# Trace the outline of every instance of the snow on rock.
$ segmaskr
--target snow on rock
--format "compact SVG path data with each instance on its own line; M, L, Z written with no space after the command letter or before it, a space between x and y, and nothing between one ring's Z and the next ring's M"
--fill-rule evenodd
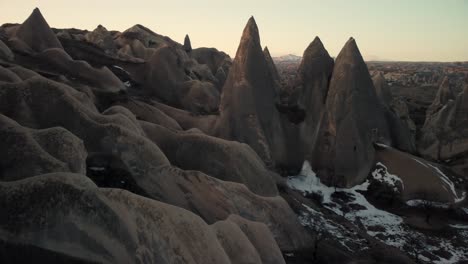
M368 249L366 239L362 238L355 232L325 217L324 214L304 204L302 204L306 210L300 215L299 220L303 226L307 226L313 229L317 232L330 235L337 239L338 242L347 250L351 252L355 252L357 250L355 249L364 250Z
M290 188L300 191L304 196L314 193L323 196L322 206L336 214L342 216L358 227L363 227L368 234L391 246L395 246L413 256L417 254L408 249L417 247L433 258L431 259L418 254L419 259L426 262L437 263L456 263L464 259L468 259L468 252L465 248L453 245L452 240L430 236L430 244L428 244L426 235L411 229L406 225L401 217L375 207L367 201L366 197L361 192L367 191L369 184L369 180L351 188L336 188L327 186L323 184L312 169L310 165L306 160L299 175L288 177L287 183ZM305 209L300 216L301 223L305 226L319 226L335 237L347 250L352 250L352 243L361 243L355 241L355 236L345 232L345 228L331 220L326 218L322 213L304 205ZM394 186L402 182L400 178L387 172L384 165L380 163L380 169L371 174L374 179ZM458 239L464 240L468 239L464 232L457 232ZM337 194L345 196L345 200L335 199ZM448 252L442 257L437 254L441 251ZM418 204L418 201L414 201L410 203ZM451 258L445 258L448 254ZM349 210L350 207L355 209Z
M376 168L371 174L373 177L373 179L384 184L388 185L393 188L394 192L399 192L398 186L401 186L402 189L404 189L404 185L402 180L397 176L389 173L387 168L383 163L379 162L376 164Z
M391 148L389 146L382 143L376 142L375 144L380 147L383 148Z
M468 225L456 224L451 224L450 226L457 229L468 229Z
M448 188L450 188L450 190L454 196L455 203L457 203L462 201L466 198L466 194L464 191L461 196L460 195L459 197L454 184L447 175L446 175L436 166L434 166L428 163L427 165L428 165L434 169L439 175L441 179Z
M366 191L369 185L368 181L349 189L329 187L321 183L320 180L313 171L309 163L306 161L299 176L288 177L288 184L290 188L298 190L304 194L315 193L320 193L323 197L323 203L324 207L338 214L355 223L361 224L365 226L369 234L373 236L385 237L387 244L398 246L401 244L400 239L393 239L394 236L402 232L400 225L404 222L400 217L376 208L371 204L367 200L359 191ZM332 194L336 192L345 193L353 200L345 204L338 203L332 200ZM358 205L362 210L354 210L347 212L344 207L350 205Z
M446 203L436 202L426 200L418 199L415 199L411 200L405 201L406 205L413 207L424 207L428 206L434 208L442 208L446 209L450 207L450 205Z

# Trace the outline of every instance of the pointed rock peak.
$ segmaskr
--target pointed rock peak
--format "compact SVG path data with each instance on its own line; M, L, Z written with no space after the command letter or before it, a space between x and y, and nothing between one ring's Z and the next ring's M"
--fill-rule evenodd
M448 77L446 76L445 76L442 81L440 87L446 88L450 87L450 82Z
M259 35L259 31L257 25L253 16L248 20L248 21L244 29L241 40L249 40L247 39L258 41L258 43L260 38Z
M387 82L383 74L383 72L379 71L372 77L372 78L376 92L377 95L380 99L383 104L388 106L392 103L393 99L392 93L391 92L387 84Z
M350 51L354 53L360 53L359 49L354 38L352 37L350 37L348 41L346 43L343 48L343 50L346 50Z
M16 35L19 39L25 42L31 48L36 51L40 52L46 49L51 48L59 48L63 49L61 44L56 37L54 33L51 29L38 8L35 8L32 13L22 24L17 30Z
M320 46L323 46L323 44L318 36L316 36L309 46L318 46L316 45Z
M271 58L271 55L269 50L267 46L265 46L264 51L263 51L265 55L266 56Z
M439 88L436 98L434 102L436 104L445 104L449 101L447 100L455 99L456 95L455 96L455 91L453 91L453 87L450 83L448 76L445 76L440 85Z
M183 44L184 49L186 52L190 52L192 51L191 42L188 34L187 33L184 39L184 46Z
M329 56L329 55L323 44L318 36L316 36L313 41L312 41L304 52L303 57L303 58L312 57L312 58L320 56Z
M28 18L23 24L27 22L28 21L42 22L47 23L40 10L40 9L36 7Z
M350 36L350 38L346 43L340 52L336 59L336 64L342 63L357 64L364 63L364 60L362 56L354 38Z
M35 9L34 7L32 14L37 14L42 16L42 15L39 8L37 6Z
M380 82L378 83L383 82L385 82L386 81L384 75L382 71L378 71L374 76L373 78L374 82L375 83Z

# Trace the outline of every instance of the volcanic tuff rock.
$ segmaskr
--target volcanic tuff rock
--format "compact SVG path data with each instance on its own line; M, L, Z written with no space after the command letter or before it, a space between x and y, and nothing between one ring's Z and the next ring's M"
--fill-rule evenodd
M311 262L312 253L315 261L354 261L380 259L366 256L390 249L364 231L354 232L359 229L349 218L337 215L291 189L284 179L270 169L300 168L304 150L317 172L344 178L334 185L353 185L377 161L386 163L388 171L397 173L408 187L403 198L410 198L416 187L424 187L427 193L440 193L440 201L451 202L457 196L431 163L391 148L377 149L376 154L368 149L377 139L399 148L399 139L393 130L387 133L385 125L398 127L400 120L379 101L354 40L349 41L334 64L318 38L306 49L296 82L300 97L299 106L277 103L280 82L278 73L267 48L262 51L257 27L253 18L247 23L234 62L224 53L212 48L191 49L188 38L184 46L138 24L124 32L108 31L100 25L93 32L77 29L50 29L37 9L24 24L5 24L0 29L0 62L0 185L0 262L31 262L35 261L77 263L259 263ZM313 239L314 231L302 225L327 223L335 232L344 228L360 237L356 241L363 249L354 253L341 242L342 236L332 234L320 242ZM453 127L463 127L466 99L459 103L447 102ZM465 146L462 139L456 138L457 149ZM453 160L460 161L467 156L454 154ZM467 138L462 129L457 132L456 136ZM429 176L425 178L412 177L414 173ZM383 245L377 251L375 243ZM319 248L318 255L310 252Z
M149 122L163 126L163 127L175 130L182 130L181 126L173 119L157 108L149 104L136 100L132 100L127 102L118 102L118 104L123 106L131 111L137 118L137 119Z
M74 60L62 49L51 48L37 55L37 59L43 61L47 62L47 67L53 69L53 70L71 77L81 80L86 83L90 84L94 91L98 93L112 93L117 94L126 90L125 86L106 66L98 69L93 67L84 61L78 61Z
M437 112L427 117L426 121L421 132L422 136L418 142L418 148L421 154L440 161L447 160L461 175L468 173L467 161L468 161L468 108L468 80L465 80L465 85L463 91L456 96L455 100L450 100ZM440 100L442 96L438 96L435 100Z
M279 81L280 79L280 77L277 69L272 58L269 50L267 46L266 45L263 51L266 60L271 73L272 73L272 76L275 81ZM279 92L280 91L276 91L278 95ZM279 89L279 86L278 87Z
M325 110L325 104L327 96L329 83L333 68L334 62L327 52L319 38L317 36L310 44L304 52L302 61L298 69L296 88L299 94L299 106L306 111L306 117L300 128L302 148L303 147L306 159L310 161L314 160L314 150L318 138L318 134Z
M220 107L220 119L218 123L218 135L223 138L240 141L249 144L269 166L288 166L286 144L282 125L279 114L275 106L276 91L273 77L261 48L258 28L252 16L243 31L242 38L223 90Z
M285 201L279 197L262 197L254 195L243 185L220 181L202 173L194 171L186 171L173 167L158 146L146 138L146 134L127 110L115 107L100 114L86 106L76 99L80 93L68 86L38 77L34 77L17 84L1 83L0 88L3 92L0 96L0 111L24 125L36 128L44 128L61 126L67 129L83 140L91 161L97 156L106 157L105 167L112 176L112 171L118 169L124 172L123 181L130 184L128 188L133 192L193 211L210 223L224 219L231 214L239 214L252 220L267 223L282 250L291 250L305 247L310 241L310 239ZM49 98L47 108L43 108L43 98ZM96 167L90 161L87 166ZM207 205L206 200L214 201Z
M28 18L17 28L15 33L15 37L26 44L31 49L36 52L41 52L49 48L59 48L63 49L62 45L55 35L42 15L39 9L37 7Z
M102 49L107 53L108 53L112 54L116 52L116 46L112 36L108 30L104 27L102 25L98 25L98 27L91 32L87 33L85 37L87 41L93 43Z
M220 221L213 224L212 227L215 231L218 239L223 247L226 253L229 257L232 263L239 264L262 263L262 261L256 249L244 232L240 229L238 225L228 220Z
M13 72L10 69L0 66L0 81L3 82L18 82L22 80Z
M8 46L6 46L4 42L1 39L0 41L0 59L1 59L5 60L10 61L14 59L14 55L11 51Z
M427 110L426 115L428 118L437 112L449 102L449 100L455 100L456 95L452 85L450 83L450 79L446 76L445 76L440 85L435 98L434 100Z
M229 55L214 48L198 48L194 49L190 52L190 56L196 60L200 64L206 64L209 68L215 77L217 81L217 87L220 92L225 82L230 68L232 63L232 61Z
M389 87L388 86L387 82L382 72L377 72L372 78L376 93L383 105L387 106L391 106L391 105L393 101L393 97Z
M313 165L322 177L341 186L352 186L361 182L367 177L374 159L374 150L372 143L376 141L390 142L390 135L388 126L385 120L384 111L378 100L370 75L354 39L350 38L336 59L326 101L326 115L323 121L317 144L318 157Z
M247 145L236 142L224 140L206 135L202 133L195 133L183 131L178 132L153 124L146 122L141 122L141 125L150 139L152 139L161 149L174 166L187 170L197 170L222 180L243 183L253 192L265 196L274 196L278 195L276 187L276 179L278 176L267 170L263 163L254 151Z
M154 95L162 99L169 104L174 105L193 112L213 112L218 108L219 98L219 92L213 85L214 77L209 71L192 62L185 52L181 53L176 47L165 46L156 50L147 63L146 72L145 88L149 94Z
M457 187L450 185L450 178L447 182L447 176L441 172L437 165L431 163L423 159L401 151L388 147L378 147L376 151L376 161L384 164L388 173L399 176L403 183L403 187L401 191L403 200L422 199L430 199L434 201L452 204L456 201L457 198L462 197L461 192L458 192Z
M183 46L184 50L188 53L192 51L192 48L190 39L188 35L189 34L187 34L184 39L184 43Z
M372 78L378 99L383 107L386 119L388 123L394 147L407 152L413 153L416 151L415 140L416 128L414 123L409 115L409 112L406 103L399 98L394 98L382 72L378 72Z
M68 131L61 127L55 127L39 130L27 128L22 126L0 113L0 136L2 139L0 143L0 149L9 151L4 151L0 152L0 180L5 181L17 180L49 172L65 172L86 173L85 164L87 153L81 140Z
M0 183L0 198L3 214L0 222L0 226L3 231L2 242L10 250L1 252L0 258L21 260L27 262L37 258L46 259L51 258L67 262L71 260L89 263L231 263L216 235L214 228L208 225L199 217L183 209L141 197L123 190L98 188L90 179L82 175L66 173L57 173L38 176L17 182ZM233 230L225 230L224 244L252 243L245 239L237 241L240 234L229 235ZM35 255L21 254L21 250L28 247L38 248ZM267 230L264 235L271 237L271 233ZM267 246L274 248L277 244ZM24 197L18 200L17 196Z

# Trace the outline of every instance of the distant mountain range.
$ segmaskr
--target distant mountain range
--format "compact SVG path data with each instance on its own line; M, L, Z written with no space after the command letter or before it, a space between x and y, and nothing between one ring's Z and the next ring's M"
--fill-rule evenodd
M276 62L294 62L299 61L303 58L300 56L295 55L291 54L286 55L277 57L273 57L273 60Z

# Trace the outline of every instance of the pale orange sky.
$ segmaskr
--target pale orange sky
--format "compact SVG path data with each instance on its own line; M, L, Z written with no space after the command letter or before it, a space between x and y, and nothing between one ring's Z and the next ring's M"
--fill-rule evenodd
M1 24L9 22L20 23L25 20L35 7L39 7L50 26L59 28L72 27L93 30L99 23L110 29L122 31L136 24L141 24L160 34L166 35L181 43L186 33L190 34L193 47L215 47L228 53L233 57L237 48L242 30L250 16L254 15L260 30L262 45L267 45L273 56L288 54L302 55L303 51L314 37L318 35L331 55L336 56L348 38L352 36L356 39L362 53L366 59L410 60L415 61L468 61L468 0L353 0L332 0L328 1L306 0L285 1L275 0L259 0L215 1L205 0L191 1L173 0L169 1L119 0L83 0L77 1L55 0L18 0L14 1L0 0Z

